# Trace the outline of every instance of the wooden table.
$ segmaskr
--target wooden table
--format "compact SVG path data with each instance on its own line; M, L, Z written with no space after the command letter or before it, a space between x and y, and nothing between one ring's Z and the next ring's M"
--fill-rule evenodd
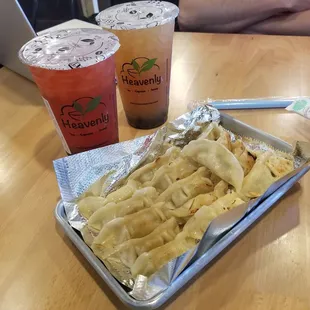
M56 203L60 197L51 161L65 155L50 119L34 84L2 67L0 71L0 122L1 126L0 153L1 208L0 241L0 308L4 310L44 309L65 310L123 309L122 305L96 274L56 224L53 214ZM288 310L310 309L310 175L308 175L244 236L173 301L166 305L167 309L253 309ZM169 118L173 119L186 111L187 101L204 98L246 98L250 97L310 95L310 38L233 35L179 34L175 35L171 89L171 102ZM283 109L275 110L260 110L229 111L230 114L249 124L287 140L309 140L310 130L310 121ZM120 140L126 140L152 132L133 129L126 124L123 109L119 105Z

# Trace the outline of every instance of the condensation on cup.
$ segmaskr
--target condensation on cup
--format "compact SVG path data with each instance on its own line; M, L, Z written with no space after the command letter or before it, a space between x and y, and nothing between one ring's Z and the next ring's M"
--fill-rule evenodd
M118 79L118 84L124 108L128 122L131 126L144 129L153 128L162 125L167 119L169 103L169 96L171 63L172 45L175 21L179 11L177 5L162 1L139 1L116 5L105 10L97 15L97 22L103 28L107 29L117 35L120 41L121 45L120 49L116 55L116 67Z
M117 115L114 54L118 49L120 45L117 37L112 33L98 29L67 29L53 32L34 38L23 46L19 52L19 59L28 66L41 93L44 102L53 121L66 152L72 154L108 145L119 141L118 134L118 122Z

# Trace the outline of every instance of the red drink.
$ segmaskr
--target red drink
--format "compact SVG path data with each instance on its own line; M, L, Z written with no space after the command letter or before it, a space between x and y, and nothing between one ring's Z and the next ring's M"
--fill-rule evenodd
M115 66L113 53L118 49L119 45L116 37L112 34L94 29L70 29L49 34L42 37L38 37L29 42L21 49L20 56L23 62L27 63L35 81L40 90L44 101L54 122L56 129L67 153L76 153L118 142L118 129L116 99L115 72ZM42 55L31 56L31 51L37 51Z

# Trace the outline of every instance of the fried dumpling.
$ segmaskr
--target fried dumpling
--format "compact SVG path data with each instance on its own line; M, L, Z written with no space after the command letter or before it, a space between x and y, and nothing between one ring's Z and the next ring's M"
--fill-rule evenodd
M201 194L190 200L180 207L173 210L171 210L171 214L177 218L182 224L182 219L184 219L183 222L184 224L184 220L186 222L188 218L195 214L202 206L212 204L217 198L214 194L214 192L212 192L205 194Z
M290 172L294 169L293 161L276 155L270 152L265 152L258 156L254 165L249 174L245 177L242 188L241 193L246 196L250 198L255 198L261 196L268 188L272 184L282 177Z
M230 152L232 148L231 143L231 138L229 133L223 129L222 129L219 139L216 141L226 147Z
M216 141L223 145L224 146L229 150L231 151L232 146L231 143L231 138L229 133L221 126L216 123L212 122L207 128L198 138L199 139L204 139Z
M241 191L242 184L244 177L244 173L242 167L237 159L229 150L219 143L215 141L207 140L196 140L192 141L181 151L184 156L192 157L192 159L203 165L209 169L215 174L228 183L234 186L237 191Z
M156 228L149 234L141 238L133 239L127 241L121 244L115 249L115 253L110 258L114 260L119 260L126 266L130 268L134 263L139 256L144 253L150 251L155 248L159 247L173 240L180 231L180 229L175 218L171 218L165 222L161 224Z
M126 215L132 214L146 208L150 207L158 196L156 189L152 187L148 187L137 190L132 197L126 200L116 203L113 202L109 203L92 214L88 221L88 227L94 232L99 232L105 224L117 217L122 217Z
M188 177L174 183L166 190L161 194L159 196L156 202L165 202L167 207L174 209L182 205L192 198L200 194L205 193L211 192L213 189L213 184L209 178L210 172L205 167L201 167L194 173Z
M213 122L199 135L198 139L204 139L211 140L215 141L218 140L221 134L221 128L217 123Z
M116 203L127 199L130 198L139 187L140 185L141 184L133 180L128 180L127 184L114 191L107 195L108 196L104 198L104 204L102 205L105 205L111 202L115 202Z
M210 179L214 185L218 184L221 180L222 182L222 179L212 172L211 171Z
M87 219L91 217L91 215L105 204L105 200L103 197L95 196L90 196L86 197L77 202L78 209L81 215Z
M214 190L214 195L217 199L218 198L222 197L226 195L229 188L228 183L222 180L220 182L215 185Z
M169 242L164 245L147 252L140 255L132 266L131 271L133 276L142 275L149 277L170 261L178 257L194 247L201 238L212 220L222 213L226 212L226 211L243 203L236 193L230 193L214 202L210 205L201 207L187 223L184 227L183 231L178 234L175 239Z
M201 207L185 225L182 231L189 237L199 240L202 238L211 221L221 214L245 202L240 197L236 192L232 192L218 199L210 205Z
M190 175L198 169L198 164L191 160L186 158L179 157L173 161L163 166L156 171L152 180L148 182L144 183L144 186L150 186L155 187L158 192L161 193L165 190L172 184L181 179L185 178Z
M167 243L148 252L141 254L137 259L131 268L131 272L134 277L141 275L148 277L153 274L166 264L173 259L178 257L194 247L198 243L193 238L189 238L182 232L177 235L175 239Z
M275 155L271 155L266 162L266 166L270 169L271 172L275 177L280 178L284 176L290 172L294 170L294 163L293 159L294 158L290 159Z
M232 152L235 156L241 165L244 171L244 175L246 176L250 171L254 165L255 163L255 159L247 150L244 144L241 140L237 140L233 143L232 144Z
M134 180L140 182L141 184L145 184L144 183L152 180L154 176L155 171L157 171L162 166L174 161L180 154L180 148L173 146L168 149L165 154L159 157L152 162L143 166L132 173L128 178L128 180Z
M90 247L93 242L94 238L93 234L92 233L89 229L87 225L85 225L80 231L82 236L85 243Z
M124 216L120 218L116 218L105 225L101 230L98 236L95 238L91 247L96 255L102 259L104 259L114 252L116 246L130 239L139 238L146 236L162 223L172 217L168 209L162 203L150 208L144 209L136 213Z

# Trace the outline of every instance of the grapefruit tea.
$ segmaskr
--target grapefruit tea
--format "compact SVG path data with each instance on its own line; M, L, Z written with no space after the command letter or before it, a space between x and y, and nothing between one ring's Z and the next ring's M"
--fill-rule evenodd
M118 127L116 101L115 70L114 53L119 46L118 40L113 34L95 29L72 29L56 32L36 38L26 44L20 52L21 59L27 64L38 87L65 149L68 154L76 153L118 142Z

